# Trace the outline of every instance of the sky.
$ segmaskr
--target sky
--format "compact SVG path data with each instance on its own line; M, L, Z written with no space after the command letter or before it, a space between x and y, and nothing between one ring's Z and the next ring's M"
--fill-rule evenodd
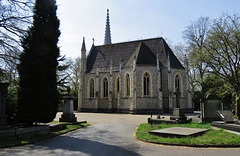
M222 13L234 14L235 13L240 14L240 0L57 0L58 9L57 13L60 21L60 27L61 35L59 39L59 44L61 55L74 58L77 57L81 57L81 49L83 37L85 37L86 48L88 52L93 44L93 37L94 39L94 45L103 45L104 41L107 9L109 8L112 43L116 43L137 40L160 37L163 37L170 45L185 44L182 33L193 21L197 21L201 16L206 17L210 17L210 19L215 19L220 17Z

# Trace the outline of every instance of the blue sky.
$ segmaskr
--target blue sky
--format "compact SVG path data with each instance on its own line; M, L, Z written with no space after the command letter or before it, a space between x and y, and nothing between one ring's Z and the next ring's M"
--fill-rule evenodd
M169 44L174 45L180 43L184 44L184 41L182 37L182 33L191 22L196 20L202 16L207 16L211 19L220 17L223 12L232 14L235 13L240 13L240 0L57 0L58 8L58 17L60 20L60 25L61 35L59 44L62 55L66 55L66 57L79 57L81 53L81 48L83 37L85 37L87 51L89 51L93 42L91 38L95 38L95 45L102 45L104 41L104 36L106 20L106 10L110 9L110 19L112 42L116 43L149 38L162 37L166 39Z

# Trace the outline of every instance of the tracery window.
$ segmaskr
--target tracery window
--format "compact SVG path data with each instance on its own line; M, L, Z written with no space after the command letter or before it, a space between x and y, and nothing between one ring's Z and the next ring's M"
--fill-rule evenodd
M103 79L103 97L108 97L108 81L106 77Z
M117 96L120 90L120 84L119 75L116 80L116 94Z
M143 80L143 84L144 96L149 96L150 94L150 74L146 72L144 75Z
M125 82L125 86L126 96L130 96L130 77L128 73L126 75Z
M94 98L94 80L91 78L89 82L89 96L90 98Z
M175 77L175 91L179 90L180 91L181 90L180 81L180 77L178 73Z

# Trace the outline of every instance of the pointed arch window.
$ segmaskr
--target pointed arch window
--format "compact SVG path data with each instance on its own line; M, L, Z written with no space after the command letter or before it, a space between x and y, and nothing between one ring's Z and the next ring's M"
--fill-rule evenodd
M177 90L181 91L180 79L180 75L178 73L175 77L175 91L179 91Z
M130 77L128 73L126 75L125 82L125 86L126 96L130 96Z
M94 80L91 78L89 82L89 96L90 98L94 98Z
M105 77L103 80L103 97L108 97L108 79Z
M119 75L116 80L116 96L117 96L120 90L120 82L119 78L120 80Z
M143 80L143 86L144 92L144 96L149 96L150 94L150 74L146 72L144 75Z

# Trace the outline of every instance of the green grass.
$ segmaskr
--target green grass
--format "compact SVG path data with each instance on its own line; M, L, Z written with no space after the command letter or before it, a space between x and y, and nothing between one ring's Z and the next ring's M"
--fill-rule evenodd
M211 124L209 123L204 123L190 122L192 123L184 124L164 124L153 125L151 126L150 124L146 123L141 124L137 129L136 136L138 139L143 140L156 142L163 143L177 144L196 145L211 145L209 146L218 145L234 145L232 146L240 145L240 136L235 134L230 133L222 130L215 130L211 128ZM204 134L200 136L194 137L170 138L162 137L151 134L150 135L148 131L153 130L165 128L169 128L172 127L183 127L196 128L200 128L211 129Z
M85 127L91 125L87 123L79 123L81 124L72 125L68 125L67 124L66 129L61 130L52 132L49 133L44 135L38 134L30 136L17 139L16 137L10 137L3 139L5 140L0 140L0 148L21 145L32 143L47 139L55 136L69 132L77 129Z

